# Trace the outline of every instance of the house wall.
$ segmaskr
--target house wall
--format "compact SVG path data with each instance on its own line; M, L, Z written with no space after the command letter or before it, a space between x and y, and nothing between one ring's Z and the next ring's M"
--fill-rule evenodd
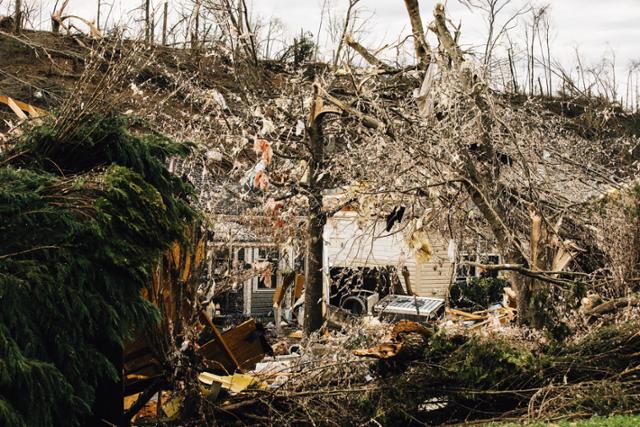
M261 318L267 317L271 313L273 306L273 296L275 292L275 289L271 289L267 290L252 290L251 301L251 308L250 313L252 317L256 317Z
M371 221L358 225L356 213L342 212L329 219L325 227L324 234L325 248L324 246L325 274L330 267L357 267L396 266L400 272L403 265L409 269L412 288L419 296L435 297L445 297L452 278L453 270L453 265L448 257L448 242L440 236L434 233L428 237L433 250L432 260L425 263L418 262L413 251L405 244L403 232L394 230L390 233L386 232L384 223ZM326 284L325 290L329 289Z

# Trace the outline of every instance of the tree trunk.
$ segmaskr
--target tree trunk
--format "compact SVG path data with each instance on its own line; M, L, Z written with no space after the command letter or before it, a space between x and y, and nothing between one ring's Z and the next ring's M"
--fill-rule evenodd
M194 22L191 34L191 48L194 50L199 49L200 43L199 37L200 17L200 9L201 5L199 0L195 2L193 14Z
M102 354L106 356L113 365L118 374L118 378L102 377L97 385L94 404L93 403L92 413L88 420L86 425L111 425L119 427L129 426L129 424L124 416L124 406L123 402L124 388L124 380L121 373L123 372L123 348L121 344L112 342L109 338L103 336L103 340L98 343L98 348Z
M16 0L15 13L15 32L18 33L22 30L22 21L23 17L22 6L22 0Z
M472 94L473 100L480 113L478 122L482 143L480 152L472 154L468 149L462 151L464 164L463 169L465 177L464 185L474 204L478 209L490 228L499 248L505 259L509 264L529 265L524 249L505 223L508 214L500 204L496 203L500 189L495 189L493 184L500 173L500 164L497 158L490 131L495 125L493 117L485 99L478 93ZM513 271L510 278L515 291L517 292L518 323L540 328L544 323L544 299L536 298L538 291L538 281ZM437 36L443 49L449 57L454 68L461 70L464 60L462 52L446 26L446 19L443 6L439 3L434 10L434 20L430 27ZM460 72L460 77L469 92L475 84L470 73ZM406 0L407 8L412 1Z
M145 41L146 43L150 43L151 37L151 31L152 31L151 27L150 6L150 0L146 0L145 3Z
M405 0L405 4L410 18L414 42L414 46L416 57L420 65L420 68L425 69L428 67L431 60L431 51L425 37L423 24L421 19L418 0Z
M326 221L326 214L322 211L323 207L322 183L317 181L317 177L322 169L324 150L323 140L321 132L321 125L322 115L318 116L317 112L322 110L322 102L318 94L318 88L315 86L314 102L311 109L309 130L310 158L308 167L309 179L309 215L307 229L308 233L307 250L308 275L305 286L304 319L304 329L306 336L319 329L323 322L322 309L323 287L323 232Z
M101 0L98 0L97 3L97 9L96 24L96 28L99 32L101 28L100 22L101 18Z
M165 46L167 45L167 36L168 16L168 1L164 1L163 20L162 41L162 45Z
M309 219L309 223L307 229L309 234L307 244L308 278L306 282L304 309L304 329L306 336L322 327L323 320L322 309L323 287L323 239L322 235L325 222L325 216L320 210L321 206L313 208Z

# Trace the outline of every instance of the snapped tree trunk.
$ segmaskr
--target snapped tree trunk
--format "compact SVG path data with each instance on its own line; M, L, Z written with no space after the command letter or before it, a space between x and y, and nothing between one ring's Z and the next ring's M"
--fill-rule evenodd
M519 325L526 325L541 328L543 324L537 325L538 321L532 302L532 297L534 289L534 279L523 275L517 272L510 272L508 276L510 284L516 293L517 313L517 320ZM519 257L510 257L506 256L507 262L513 262L521 263L522 259Z
M459 77L467 90L471 92L474 102L480 114L477 123L482 143L480 153L472 153L467 148L461 152L464 163L462 170L465 177L464 185L474 204L478 209L490 228L505 259L508 263L531 266L522 246L505 223L508 214L500 204L496 202L500 189L496 190L493 185L500 173L500 165L492 139L491 130L495 125L489 106L481 94L472 90L474 86L473 76L462 67L464 60L462 52L447 27L444 6L438 3L434 11L434 20L429 27L437 36L444 51L450 59L452 68L460 70ZM544 324L544 308L545 300L542 296L538 280L513 271L510 278L517 295L518 322L524 324L540 329ZM405 0L408 8L412 1Z
M431 53L430 48L426 40L422 20L420 14L418 0L404 0L409 16L412 28L412 32L414 41L414 46L416 57L420 65L420 68L426 69L428 67L431 60Z

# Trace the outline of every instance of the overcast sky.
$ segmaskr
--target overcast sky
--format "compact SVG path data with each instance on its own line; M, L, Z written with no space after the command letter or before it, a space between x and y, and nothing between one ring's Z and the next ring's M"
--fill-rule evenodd
M640 60L640 50L637 45L640 38L640 0L549 0L554 39L554 50L559 57L571 54L576 46L591 60L597 60L605 51L614 49L620 65L625 67L631 60ZM260 15L281 17L291 30L298 29L302 26L315 32L319 23L320 0L255 0L255 7ZM402 0L361 0L361 7L372 14L372 19L370 27L374 38L392 40L396 39L401 32L408 32L408 19ZM458 1L450 0L447 3L448 14L454 22L462 24L462 43L472 45L481 43L486 27L481 15L471 12ZM424 22L429 22L435 1L423 1L420 4ZM514 1L514 9L524 2ZM336 5L347 2L335 0ZM533 3L539 5L543 3L538 1Z
M621 70L629 66L630 62L640 60L640 50L637 46L640 39L640 0L548 0L552 25L552 54L562 62L565 67L571 67L574 63L574 51L577 46L588 63L596 63L605 55L615 51L617 65ZM363 43L375 47L399 39L401 35L409 33L409 24L403 0L360 0L361 15L371 18L367 26L369 32L364 38ZM267 21L273 16L282 20L291 38L303 28L316 34L320 21L322 0L253 0L253 14ZM481 14L471 12L457 0L447 0L447 14L454 22L462 25L462 43L467 47L481 44L487 29ZM143 0L103 0L103 20L107 13L110 1L115 3L110 22L121 17L131 19L132 15L125 13L141 4ZM95 19L97 0L71 0L68 12ZM421 10L425 23L429 22L435 1L421 0ZM54 0L23 0L29 3L42 6L44 19ZM348 0L329 0L335 5L333 12L339 14ZM544 4L541 0L528 1L522 0L513 0L513 10L523 3ZM186 0L169 0L172 7L178 9ZM514 39L522 38L522 30L514 30ZM0 0L0 5L6 7L12 0ZM153 0L156 5L160 6L164 0ZM618 76L623 78L624 72L619 70Z

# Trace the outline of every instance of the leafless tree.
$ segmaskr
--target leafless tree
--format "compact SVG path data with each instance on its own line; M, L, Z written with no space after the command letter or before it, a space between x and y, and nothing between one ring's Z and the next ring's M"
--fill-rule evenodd
M337 67L341 59L344 44L344 40L347 35L348 34L353 32L349 30L353 25L355 9L360 0L347 0L348 2L347 9L344 18L342 22L342 28L339 39L338 44L336 48L333 60L333 64L334 68Z
M14 19L15 25L15 32L19 32L22 30L23 16L23 4L22 0L16 0L15 7Z
M486 40L484 44L483 51L482 60L485 71L485 79L489 79L493 55L496 48L505 35L517 25L517 20L529 11L531 7L525 4L514 10L509 11L508 8L514 4L513 0L461 0L461 2L472 10L476 10L482 13L487 26L486 35Z

